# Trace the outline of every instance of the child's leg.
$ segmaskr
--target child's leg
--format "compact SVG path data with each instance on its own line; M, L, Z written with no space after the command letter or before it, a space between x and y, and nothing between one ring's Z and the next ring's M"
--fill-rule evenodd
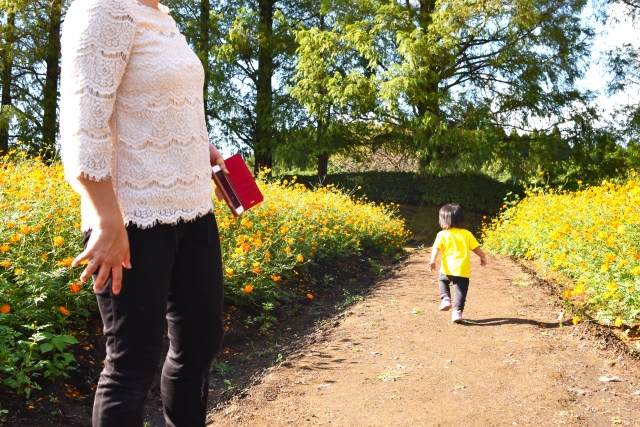
M466 298L469 286L469 279L461 277L452 278L454 289L454 310L463 311L465 306Z
M439 276L439 287L441 298L441 299L445 298L445 297L450 299L450 284L451 280L444 274L440 273Z

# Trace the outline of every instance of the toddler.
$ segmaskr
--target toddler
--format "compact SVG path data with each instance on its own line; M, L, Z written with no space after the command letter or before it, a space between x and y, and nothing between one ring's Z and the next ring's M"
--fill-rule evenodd
M486 257L472 233L465 229L464 215L460 206L453 204L446 204L439 210L439 224L443 230L439 232L434 243L429 264L429 271L436 271L436 257L442 252L442 259L439 277L439 287L441 298L440 311L447 311L451 308L450 283L453 282L454 288L454 309L452 315L452 322L459 323L463 321L463 312L469 284L470 270L470 252L472 251L480 257L481 265L486 266Z

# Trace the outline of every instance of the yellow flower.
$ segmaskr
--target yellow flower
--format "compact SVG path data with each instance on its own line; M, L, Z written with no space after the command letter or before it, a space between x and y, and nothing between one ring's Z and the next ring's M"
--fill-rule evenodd
M54 242L54 246L59 246L63 244L65 240L63 237L57 236L55 236L53 242Z
M10 238L10 242L13 243L18 242L21 238L21 236L19 235L15 235Z
M4 253L5 252L9 251L10 249L11 248L7 245L3 245L1 246L0 247L0 252Z
M0 265L1 266L5 268L8 268L11 264L12 263L6 260L5 260L1 262Z
M640 275L640 266L636 267L632 269L631 268L631 273L635 275Z
M296 259L298 263L299 262L303 262L304 260L304 259L303 255L299 254Z
M226 274L229 278L230 277L233 275L234 271L233 269L229 268L227 268L226 270Z
M580 321L582 319L578 316L575 316L572 320L573 325L577 325Z
M18 268L14 270L14 274L16 275L20 275L22 274L24 270L22 268Z
M621 317L619 316L618 316L615 321L615 326L617 327L621 327L623 325L623 321Z

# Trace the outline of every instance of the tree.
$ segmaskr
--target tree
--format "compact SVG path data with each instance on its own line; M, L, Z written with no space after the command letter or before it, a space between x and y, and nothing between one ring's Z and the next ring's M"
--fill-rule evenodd
M58 133L58 115L60 68L61 34L61 29L63 9L63 0L49 0L47 11L46 41L45 48L43 52L43 60L46 65L46 76L42 94L42 101L41 103L43 112L42 129L42 147L44 150L43 158L50 159L54 157L56 152L56 137Z
M2 60L2 65L1 84L2 88L0 110L0 153L7 153L9 146L9 128L11 117L10 111L12 106L11 90L13 81L13 67L14 47L16 31L15 23L16 17L15 11L11 10L6 13L6 23L4 27L4 37L1 54Z
M374 85L378 91L378 107L375 120L409 132L424 173L441 174L477 168L491 160L493 149L500 141L505 129L527 129L544 124L550 129L566 120L565 113L567 108L577 103L586 103L589 98L575 88L575 81L582 76L593 32L583 26L580 15L586 4L586 0L519 0L472 2L457 0L445 3L433 0L407 1L403 3L373 0L354 4L353 8L359 9L340 24L344 33L344 41L366 58L370 75L364 74L360 77L363 85Z
M368 71L362 57L342 40L344 35L335 23L345 10L325 8L326 3L317 15L317 26L308 29L303 28L296 31L296 40L299 46L296 52L298 57L294 79L295 86L290 88L290 93L306 110L315 126L314 135L310 133L309 137L315 136L315 143L311 152L317 161L317 171L319 176L327 175L329 155L342 151L349 151L355 146L367 144L376 128L369 123L366 116L375 110L376 88L360 77ZM348 97L343 96L345 92L350 93ZM302 142L308 144L308 140Z
M609 52L608 57L608 64L613 74L613 78L608 85L609 93L612 94L629 90L637 92L640 87L640 49L629 43L625 43L624 45ZM640 102L636 101L622 106L618 114L618 118L622 126L626 131L626 138L640 139ZM636 25L637 20L640 15L640 0L612 0L612 3L616 3L623 4L629 16Z

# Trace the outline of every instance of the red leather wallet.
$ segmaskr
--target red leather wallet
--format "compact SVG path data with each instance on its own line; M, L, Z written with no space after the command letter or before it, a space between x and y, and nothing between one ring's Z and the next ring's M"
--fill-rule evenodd
M221 191L226 202L234 216L238 216L245 211L262 202L264 198L258 187L256 182L240 154L237 154L225 159L225 165L230 174L226 176L218 165L213 166L213 178L216 185Z

